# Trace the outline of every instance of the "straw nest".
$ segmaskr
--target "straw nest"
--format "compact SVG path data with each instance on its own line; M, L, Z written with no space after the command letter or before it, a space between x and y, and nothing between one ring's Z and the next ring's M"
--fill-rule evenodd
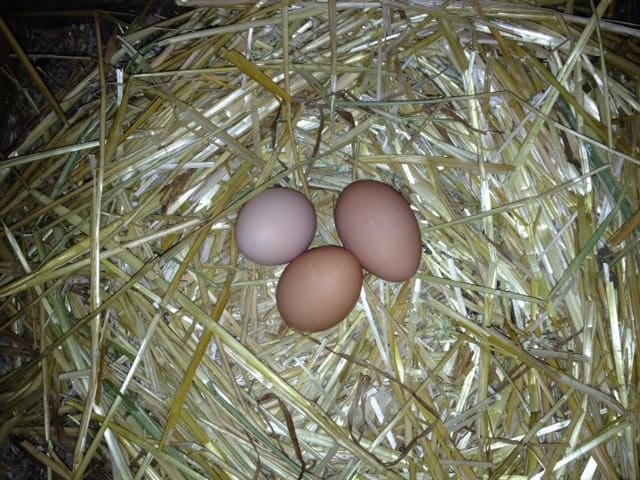
M114 478L218 479L638 478L638 245L639 31L596 20L610 2L601 2L593 18L579 19L544 10L489 2L332 2L266 3L238 9L199 8L142 28L138 22L97 51L101 63L59 99L0 168L1 265L0 294L5 355L11 355L12 369L0 379L1 430L61 478L81 478L111 471ZM395 285L367 275L359 303L343 324L312 336L286 328L275 309L274 289L282 267L259 267L237 254L233 224L241 204L272 185L290 186L307 194L316 206L320 223L314 245L338 244L331 211L341 188L358 178L374 178L395 186L411 201L421 226L425 246L421 268L412 280Z

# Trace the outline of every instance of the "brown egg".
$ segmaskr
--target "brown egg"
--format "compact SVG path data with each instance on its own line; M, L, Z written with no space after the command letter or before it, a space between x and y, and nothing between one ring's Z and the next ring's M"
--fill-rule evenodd
M398 192L388 185L377 181L364 180L354 182L345 188L339 197L334 212L336 227L344 246L354 254L365 269L383 279L390 281L403 281L412 277L417 271L421 258L422 247L420 230L416 219L409 205Z
M355 256L346 249L336 246L325 246L309 250L296 258L286 267L280 278L276 292L277 307L284 321L292 327L303 331L316 332L333 327L346 317L356 304L361 289L363 277L362 268Z

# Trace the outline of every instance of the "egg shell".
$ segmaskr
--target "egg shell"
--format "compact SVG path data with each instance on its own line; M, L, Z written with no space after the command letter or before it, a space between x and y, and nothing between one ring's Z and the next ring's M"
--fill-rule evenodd
M421 235L418 223L410 207L401 194L387 184L370 180L361 180L348 185L339 196L334 212L337 231L345 247L355 255L366 270L385 280L396 282L407 280L415 274L420 264L422 249Z
M314 207L308 199L301 193L291 189L282 187L274 187L262 192L244 204L239 213L236 224L236 239L240 252L252 261L264 265L276 265L286 263L290 261L308 248L314 238L316 229L316 215Z
M336 325L348 315L357 302L362 285L363 277L362 268L355 256L346 249L336 246L325 246L309 250L296 258L284 270L279 281L276 292L277 307L284 321L290 326L302 331L315 332L325 330Z

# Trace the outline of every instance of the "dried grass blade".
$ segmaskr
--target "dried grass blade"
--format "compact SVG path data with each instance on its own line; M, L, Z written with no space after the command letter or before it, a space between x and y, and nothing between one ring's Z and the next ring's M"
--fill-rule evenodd
M9 44L16 54L21 63L27 71L57 116L64 124L68 124L68 120L63 110L55 97L30 60L26 53L21 46L2 17L0 17L0 30L7 40Z
M228 50L223 47L222 51L226 58L240 70L282 101L286 103L291 103L291 96L281 87L252 62L235 50Z
M171 405L167 419L159 443L159 449L162 450L170 439L170 436L181 415L183 415L183 406L185 402L195 375L198 368L210 344L213 334L210 330L205 330L200 338L195 351L191 357L188 367L184 375L180 386ZM224 285L217 299L216 305L212 315L212 321L218 322L222 315L230 298L230 292L231 284L234 278L233 271L229 271L226 276ZM209 232L205 230L194 243L180 266L176 276L182 276L185 272L188 265L199 251ZM232 264L235 263L232 258Z
M92 201L89 237L90 241L90 310L95 311L100 307L101 299L101 267L100 254L101 246L100 239L102 207L104 184L105 141L106 131L106 98L107 92L103 58L101 29L97 13L94 18L98 53L98 62L100 82L100 129L99 136L100 142L99 157L97 161L93 155L89 155L89 160L92 164L93 196ZM91 337L90 360L90 373L86 397L73 456L72 466L74 470L80 464L85 446L92 410L100 410L100 401L96 402L98 395L100 382L99 373L102 369L103 361L100 354L101 350L101 315L97 312L90 321ZM115 458L122 458L122 454L119 450L111 452ZM123 477L130 477L129 472L124 472ZM118 464L123 462L113 462Z

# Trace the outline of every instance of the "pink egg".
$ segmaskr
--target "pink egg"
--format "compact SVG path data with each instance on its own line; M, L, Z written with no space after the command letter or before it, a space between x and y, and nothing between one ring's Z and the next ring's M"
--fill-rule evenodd
M289 262L307 249L315 236L316 226L316 216L314 207L308 199L301 193L288 188L275 187L264 191L245 203L239 213L236 225L236 237L239 250L244 256L257 263L264 265L275 265Z

